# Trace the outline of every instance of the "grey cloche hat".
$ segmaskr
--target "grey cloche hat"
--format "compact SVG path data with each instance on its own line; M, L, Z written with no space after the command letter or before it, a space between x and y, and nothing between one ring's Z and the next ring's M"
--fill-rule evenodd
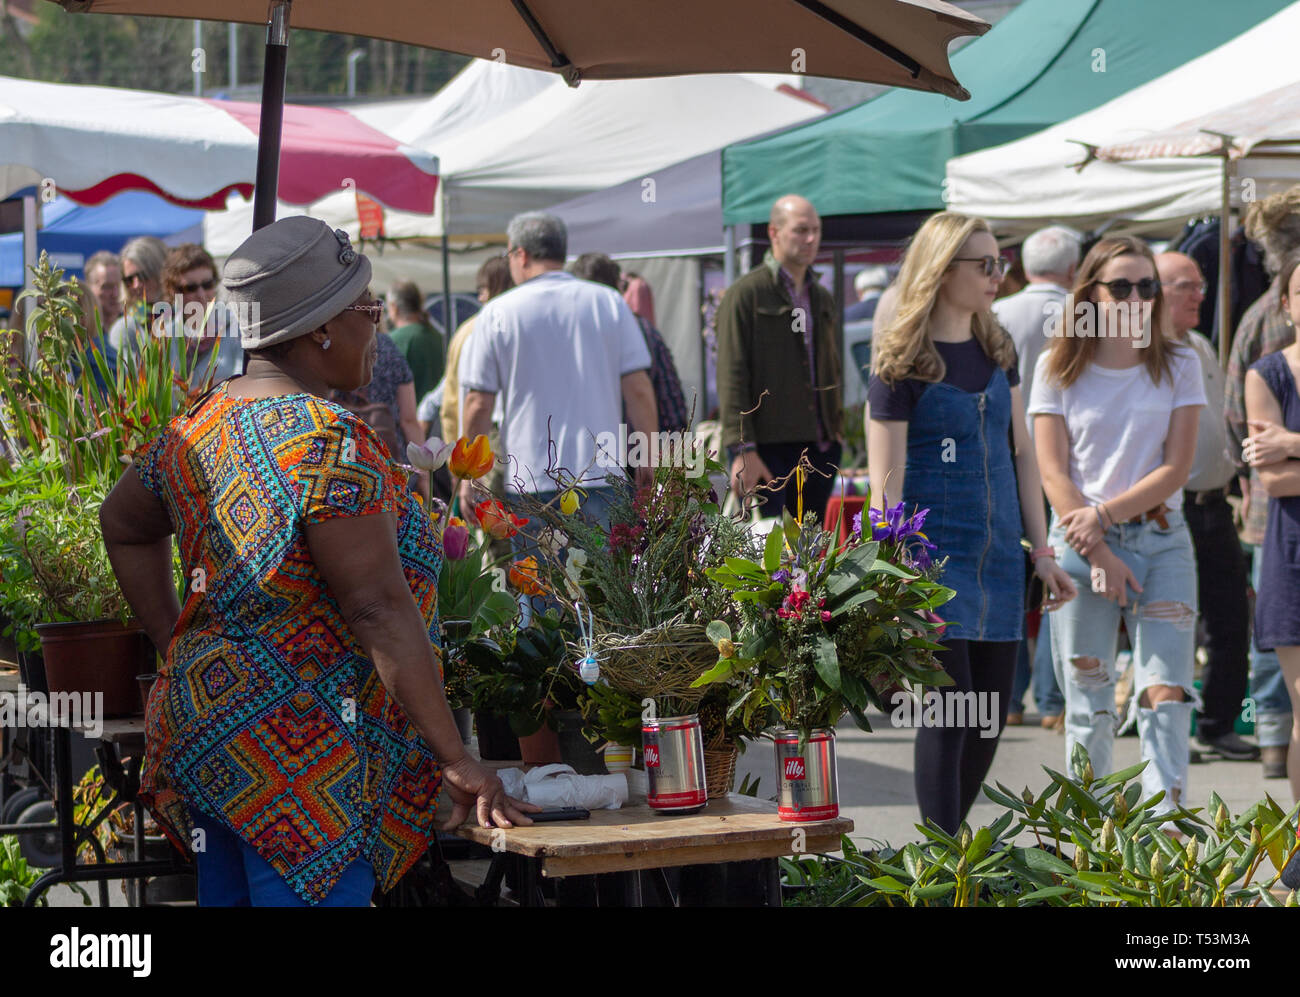
M332 229L322 220L304 216L283 218L253 233L230 255L223 270L223 282L232 305L251 304L250 320L241 328L241 346L254 350L305 335L336 316L361 295L371 281L371 266L367 258L353 249L346 231Z

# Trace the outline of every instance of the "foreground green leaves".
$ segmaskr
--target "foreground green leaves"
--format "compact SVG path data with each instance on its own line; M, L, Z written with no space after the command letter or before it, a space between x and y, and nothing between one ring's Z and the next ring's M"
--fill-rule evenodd
M1045 768L1052 782L1040 794L985 785L985 795L1006 810L992 825L972 831L964 825L956 839L933 827L916 826L924 841L863 853L845 836L843 858L782 859L783 880L801 903L835 906L1163 906L1220 907L1300 905L1295 892L1284 898L1274 893L1280 873L1296 846L1298 805L1285 812L1269 795L1234 819L1218 794L1211 794L1209 808L1156 813L1163 793L1144 800L1138 779L1145 763L1097 779L1092 777L1085 750L1077 746L1070 776Z

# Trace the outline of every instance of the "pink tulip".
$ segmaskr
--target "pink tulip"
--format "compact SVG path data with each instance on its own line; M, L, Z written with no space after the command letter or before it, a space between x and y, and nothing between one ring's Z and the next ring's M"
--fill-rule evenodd
M449 525L444 529L443 540L444 555L451 560L462 560L467 556L470 540L469 530L463 525Z

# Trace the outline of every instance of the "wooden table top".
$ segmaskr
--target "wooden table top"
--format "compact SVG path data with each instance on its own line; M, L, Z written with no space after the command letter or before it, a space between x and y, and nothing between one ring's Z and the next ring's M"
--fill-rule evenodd
M840 836L854 830L853 820L843 817L821 822L795 823L778 820L776 803L730 793L726 798L713 800L699 813L677 816L653 810L646 803L635 801L618 810L593 810L590 820L550 823L505 829L480 827L468 822L454 833L484 846L541 860L543 876L562 876L769 858L782 855L836 851L840 846Z

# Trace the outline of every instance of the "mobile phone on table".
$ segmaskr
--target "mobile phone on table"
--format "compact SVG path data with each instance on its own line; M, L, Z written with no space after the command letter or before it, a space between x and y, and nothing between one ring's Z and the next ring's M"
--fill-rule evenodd
M538 812L525 814L535 823L541 823L567 821L584 820L590 819L591 815L589 809L578 807L566 807L562 808L549 808Z

